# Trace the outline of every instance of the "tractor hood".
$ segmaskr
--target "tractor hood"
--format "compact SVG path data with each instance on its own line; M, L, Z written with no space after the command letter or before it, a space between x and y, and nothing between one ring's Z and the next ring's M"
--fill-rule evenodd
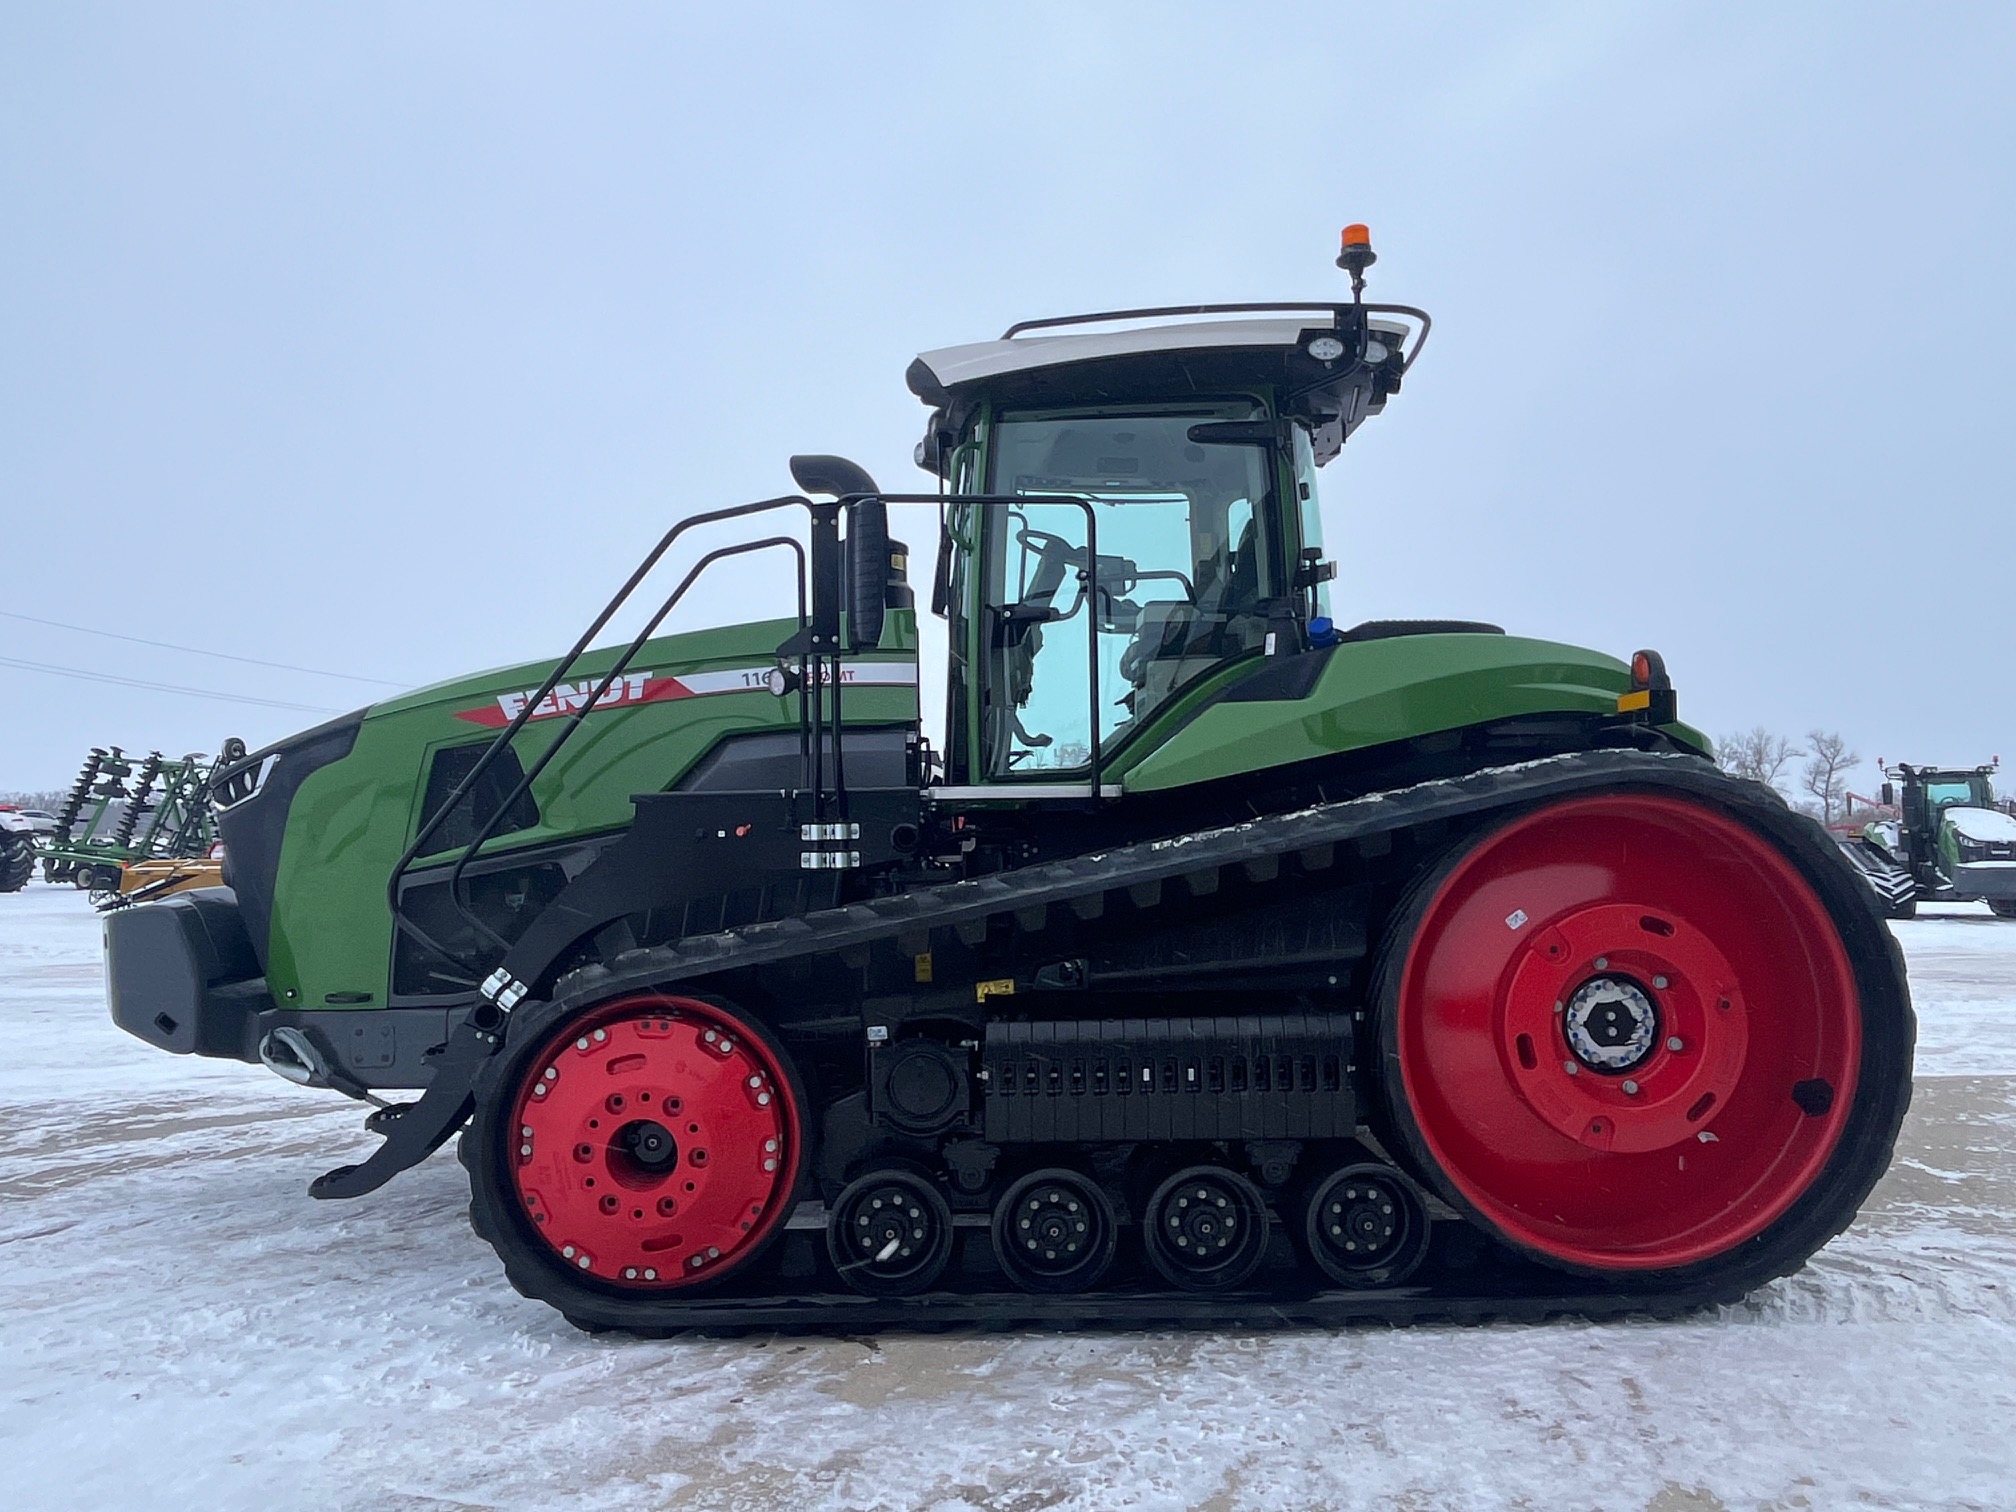
M1999 811L1975 807L1955 806L1946 809L1942 815L1945 822L1950 823L1958 834L1968 839L1985 843L2016 842L2016 819Z

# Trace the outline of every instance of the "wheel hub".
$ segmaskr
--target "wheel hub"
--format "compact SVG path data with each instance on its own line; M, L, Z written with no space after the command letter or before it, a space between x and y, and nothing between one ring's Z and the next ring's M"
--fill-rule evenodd
M1013 1221L1013 1241L1022 1249L1024 1260L1051 1265L1076 1263L1091 1238L1090 1217L1080 1196L1060 1184L1045 1184L1027 1194L1020 1202Z
M1581 1064L1602 1074L1621 1074L1642 1065L1651 1055L1658 1040L1660 1017L1654 998L1636 982L1620 976L1598 975L1581 984L1567 1001L1563 1015L1563 1031L1570 1050Z
M891 1265L911 1258L930 1236L925 1213L917 1201L909 1194L892 1185L873 1189L857 1201L848 1240L860 1259L879 1265Z
M751 1253L784 1216L797 1158L799 1120L789 1085L768 1046L725 1008L696 1000L656 998L619 1004L578 1022L529 1061L513 1113L512 1174L524 1213L539 1236L569 1268L623 1285L644 1288L678 1286L725 1272Z
M1179 1255L1208 1263L1229 1250L1240 1235L1239 1216L1229 1195L1206 1184L1199 1184L1180 1191L1167 1203L1165 1220L1169 1241Z

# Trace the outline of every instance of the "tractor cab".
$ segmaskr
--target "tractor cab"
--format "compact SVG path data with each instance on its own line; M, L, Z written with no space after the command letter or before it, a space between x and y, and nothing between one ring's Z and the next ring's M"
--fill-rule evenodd
M1993 810L1996 805L1991 783L1992 765L1971 769L1937 769L1902 764L1885 768L1884 802L1897 802L1908 844L1930 850L1936 840L1945 811L1955 808Z
M1334 640L1324 585L1334 573L1322 544L1316 472L1399 387L1429 325L1418 309L1358 304L1203 306L1117 312L1022 323L997 340L925 353L909 369L909 388L933 410L916 458L946 489L933 607L949 619L948 784L1023 796L1036 786L1093 792L1111 764L1208 693L1276 658L1293 657Z

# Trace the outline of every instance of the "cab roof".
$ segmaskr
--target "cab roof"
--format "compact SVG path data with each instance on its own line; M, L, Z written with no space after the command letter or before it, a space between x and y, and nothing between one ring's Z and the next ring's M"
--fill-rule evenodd
M999 339L924 352L911 365L906 378L912 392L937 410L932 427L958 430L981 399L1024 405L1064 405L1173 399L1273 387L1283 415L1308 423L1325 461L1364 417L1379 411L1419 352L1430 322L1425 313L1408 307L1314 304L1173 307L1066 317L1018 324ZM1196 319L1200 314L1235 318Z

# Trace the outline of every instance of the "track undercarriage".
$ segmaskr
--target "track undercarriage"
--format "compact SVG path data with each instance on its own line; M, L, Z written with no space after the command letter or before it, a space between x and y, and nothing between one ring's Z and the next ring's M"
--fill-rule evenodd
M401 1163L460 1124L476 1229L500 1251L513 1284L588 1328L681 1329L1464 1319L1673 1310L1729 1299L1792 1269L1847 1224L1884 1166L1908 1097L1912 1023L1899 958L1859 879L1811 822L1693 759L1614 750L1557 757L617 954L560 978L550 999L457 1031L427 1096L388 1128L386 1156ZM1758 919L1840 944L1788 963Z

